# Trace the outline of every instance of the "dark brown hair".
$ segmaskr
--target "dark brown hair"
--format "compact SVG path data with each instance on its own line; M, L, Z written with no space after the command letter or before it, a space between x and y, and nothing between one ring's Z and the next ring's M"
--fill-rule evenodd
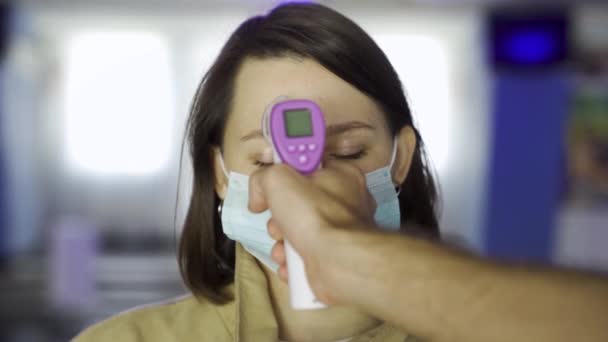
M225 303L231 299L222 289L234 281L235 244L224 235L217 208L220 201L214 189L214 179L213 147L222 147L225 124L230 111L235 78L244 60L248 58L266 58L290 56L312 59L371 98L382 108L392 135L408 124L416 131L417 143L411 167L399 197L403 224L423 227L431 236L438 237L438 224L435 208L437 193L434 181L426 162L423 142L413 123L411 113L398 76L385 55L368 34L352 21L334 10L318 4L287 4L276 8L266 15L251 18L242 23L230 37L197 89L187 124L187 141L193 164L193 190L179 245L179 261L181 273L186 285L197 296L203 296L216 303Z

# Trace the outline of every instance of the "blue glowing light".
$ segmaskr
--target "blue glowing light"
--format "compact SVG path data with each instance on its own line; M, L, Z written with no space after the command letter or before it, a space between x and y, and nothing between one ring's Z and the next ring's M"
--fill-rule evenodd
M559 37L554 34L551 30L539 29L532 29L530 30L519 30L513 33L503 41L503 46L504 52L512 61L516 61L521 63L532 64L540 63L552 59L559 50Z
M558 9L542 13L536 12L529 13L517 11L511 12L492 12L489 17L489 46L489 55L493 64L500 67L517 68L522 67L527 70L532 70L537 67L548 67L559 66L568 60L570 45L570 21L567 11Z
M314 3L317 1L309 0L281 0L280 2L279 0L276 6L278 6L290 4L305 4Z

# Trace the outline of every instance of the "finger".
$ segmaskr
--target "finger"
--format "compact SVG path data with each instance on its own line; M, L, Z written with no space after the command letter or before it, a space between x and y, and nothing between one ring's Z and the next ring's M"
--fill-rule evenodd
M288 283L288 274L286 265L281 265L278 270L278 275L280 280L285 281L283 282Z
M271 255L272 259L280 265L285 265L286 263L286 256L284 243L281 241L276 243L273 247L271 251Z
M341 175L340 179L350 184L346 187L364 196L359 199L363 200L367 208L370 208L371 212L374 212L377 207L377 202L369 191L365 174L358 168L350 164L332 160L328 165L328 169ZM353 193L353 199L355 197Z
M270 218L267 223L267 229L270 236L275 240L280 241L278 240L283 240L283 235L281 230L276 222L273 218Z
M303 186L297 183L300 181L296 178L300 175L290 167L284 164L277 164L269 167L260 169L251 174L249 180L249 197L248 206L250 211L255 212L261 212L270 208L273 194L284 193L280 198L285 198L284 194L287 189L296 189Z
M366 189L366 179L360 169L350 164L339 161L330 160L324 164L324 167L314 173L312 179L314 183L329 193L334 194L341 194L342 196L347 192L351 192L355 194L361 193L362 190Z
M324 169L320 170L314 174L313 181L316 185L325 191L325 193L331 195L352 209L354 208L356 213L361 214L365 218L375 211L377 205L367 186L367 181L365 176L360 169L350 164L338 161L329 161Z

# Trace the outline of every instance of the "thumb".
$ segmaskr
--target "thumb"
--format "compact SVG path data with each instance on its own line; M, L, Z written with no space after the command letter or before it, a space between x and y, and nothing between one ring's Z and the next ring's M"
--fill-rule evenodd
M261 212L271 208L272 205L282 207L287 203L280 203L285 201L289 202L290 197L295 196L295 193L298 193L297 189L301 188L297 178L300 175L294 170L288 166L283 164L279 164L261 169L255 172L250 176L249 183L249 197L248 208L253 212Z

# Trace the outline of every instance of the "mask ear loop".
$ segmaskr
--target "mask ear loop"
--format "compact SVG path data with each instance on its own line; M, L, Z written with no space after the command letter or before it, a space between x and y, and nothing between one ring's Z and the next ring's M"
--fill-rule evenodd
M394 165L394 163L396 159L397 145L397 141L398 143L397 137L394 138L392 153L390 162L389 166L389 170L391 174L391 178L392 176L392 169ZM396 185L396 195L399 196L401 192L402 188L400 183L397 187Z
M226 169L223 158L223 156L220 151L220 165L223 172L229 183L229 174ZM223 204L223 200L220 199L220 202L217 209L218 213L218 214L221 218L222 214Z
M220 165L223 172L227 179L229 179L229 174L226 169L225 166L223 158L223 156L220 151Z

